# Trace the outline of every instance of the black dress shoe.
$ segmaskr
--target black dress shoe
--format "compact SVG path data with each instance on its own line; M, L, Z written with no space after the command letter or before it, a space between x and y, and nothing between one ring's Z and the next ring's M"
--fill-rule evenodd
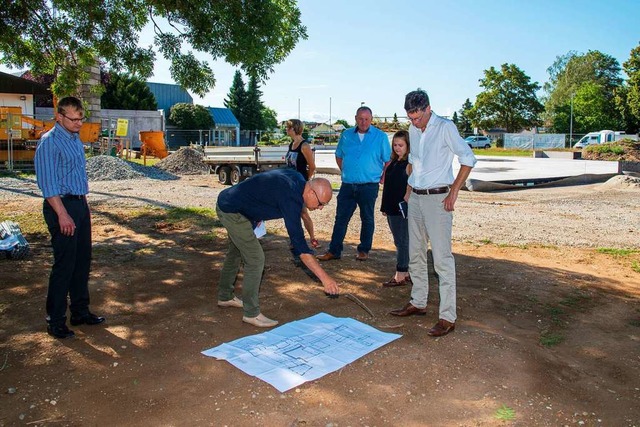
M74 326L85 324L90 325L95 325L103 323L106 319L103 317L96 316L95 314L89 313L83 316L71 316L70 323Z
M56 338L63 339L73 337L75 336L74 332L67 327L65 324L58 326L52 325L48 325L47 329L47 333L52 336Z

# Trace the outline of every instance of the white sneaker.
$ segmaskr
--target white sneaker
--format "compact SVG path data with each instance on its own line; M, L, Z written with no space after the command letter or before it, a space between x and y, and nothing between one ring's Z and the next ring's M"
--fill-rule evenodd
M238 298L235 296L230 300L226 301L222 301L218 300L217 305L220 307L228 307L243 308L243 301Z
M275 326L278 324L278 321L270 319L260 313L255 317L249 317L243 316L242 321L253 325L259 327L267 328Z

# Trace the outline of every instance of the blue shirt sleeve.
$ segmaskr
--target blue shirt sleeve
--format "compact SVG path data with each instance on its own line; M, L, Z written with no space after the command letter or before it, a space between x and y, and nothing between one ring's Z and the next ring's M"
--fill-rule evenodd
M58 147L54 143L51 137L44 136L37 148L34 161L35 165L37 183L45 198L56 196L61 194L61 189L59 185L59 180L56 175L57 170L56 165L56 161L60 155Z

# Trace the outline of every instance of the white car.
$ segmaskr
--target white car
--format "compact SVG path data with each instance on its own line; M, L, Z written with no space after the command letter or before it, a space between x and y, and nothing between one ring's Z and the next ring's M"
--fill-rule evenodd
M471 148L491 148L491 142L490 138L486 136L482 136L474 135L475 136L470 136L466 138L465 137L465 141L469 146Z

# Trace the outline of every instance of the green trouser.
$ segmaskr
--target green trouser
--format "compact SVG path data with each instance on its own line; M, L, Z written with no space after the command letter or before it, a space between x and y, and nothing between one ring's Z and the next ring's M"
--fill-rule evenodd
M252 223L243 215L236 213L225 213L216 205L216 212L221 222L227 230L229 239L229 248L220 275L218 287L218 301L226 301L232 299L234 295L234 287L241 260L244 265L244 275L242 289L242 295L245 317L256 317L260 312L258 295L264 267L265 257L260 243L254 234Z

